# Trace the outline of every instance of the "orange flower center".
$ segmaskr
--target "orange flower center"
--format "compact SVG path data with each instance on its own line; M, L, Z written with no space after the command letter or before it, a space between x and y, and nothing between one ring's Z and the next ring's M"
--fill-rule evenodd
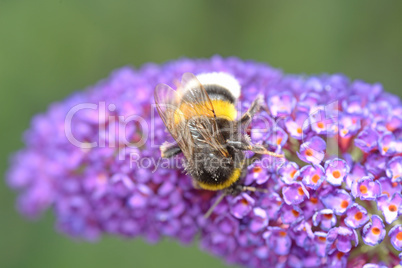
M390 210L388 211L395 212L397 211L397 207L395 205L391 204L392 205L389 205L388 209Z
M279 207L282 203L282 201L277 201L276 203Z
M278 138L277 141L277 145L280 145L282 141L282 138Z
M324 123L322 122L318 122L317 125L318 128L323 129L324 127Z
M343 200L340 205L342 209L343 208L347 208L349 206L349 202L345 200Z
M383 147L383 151L386 152L390 149L387 147Z
M401 241L402 239L402 232L399 232L396 236L397 240Z
M319 175L315 174L312 178L312 182L315 183L317 183L319 181L320 177Z
M318 237L318 240L321 242L326 242L326 237Z
M311 197L310 199L311 203L316 204L318 203L318 199L314 197Z
M246 199L242 199L241 202L243 205L248 205L249 203Z
M373 227L371 231L374 235L379 235L381 231L380 230L378 227Z
M296 217L297 217L301 214L299 212L293 209L292 212L292 214Z
M338 252L337 255L336 255L339 260L344 256L344 253L342 252Z
M279 236L283 237L286 236L286 232L282 231L280 231L279 234Z
M328 220L332 219L333 215L334 214L323 214L323 217Z
M332 174L333 176L333 177L337 179L340 178L341 174L340 171L336 170L335 171L334 170Z
M354 217L356 220L361 220L363 217L363 213L361 212L357 212Z
M362 194L366 194L368 192L368 188L364 185L360 185L359 189Z
M297 130L297 133L300 134L302 133L302 128L299 127Z
M389 198L390 197L390 193L386 191L382 191L382 194L386 194Z
M313 153L311 149L307 149L306 151L306 155L310 157L313 156Z
M294 178L294 174L295 175L297 171L295 170L294 170L290 173L290 177L293 178Z
M301 186L300 188L299 186L298 191L299 196L300 195L304 195L304 192Z
M393 182L392 185L393 188L398 186L398 182Z
M259 173L263 170L260 166L256 166L253 168L253 172L258 173Z

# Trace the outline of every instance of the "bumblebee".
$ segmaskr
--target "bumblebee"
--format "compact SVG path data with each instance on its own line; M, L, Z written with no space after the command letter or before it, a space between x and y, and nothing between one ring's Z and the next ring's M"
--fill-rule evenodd
M252 103L247 112L237 119L236 103L240 95L240 85L234 77L226 73L213 73L201 74L197 76L190 73L185 73L176 91L165 84L160 84L156 87L154 95L157 110L165 125L176 143L164 143L160 148L162 158L169 158L182 153L185 157L185 171L192 176L194 187L213 191L223 190L223 195L236 195L243 191L256 191L257 188L240 185L239 181L247 164L244 151L252 151L259 155L266 154L276 157L284 157L269 151L261 145L252 144L247 134L242 134L242 129L249 124L255 114L263 106L263 99L260 95Z

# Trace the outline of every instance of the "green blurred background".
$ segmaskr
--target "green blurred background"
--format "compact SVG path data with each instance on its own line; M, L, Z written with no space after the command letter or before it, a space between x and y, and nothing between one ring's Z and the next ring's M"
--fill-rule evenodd
M163 62L181 57L209 57L216 54L266 62L289 73L326 73L342 72L352 78L360 78L370 82L382 82L388 91L402 95L402 1L322 1L212 1L140 1L26 0L0 0L0 52L1 150L0 173L4 175L10 153L22 147L21 134L29 125L30 118L36 113L45 111L51 102L63 99L72 92L86 87L105 77L114 69L126 65L138 66L147 62ZM72 240L54 230L52 216L50 212L37 222L30 222L22 218L14 209L15 194L1 182L0 194L0 267L53 267L57 268L86 267L225 267L224 263L199 250L197 245L183 247L173 241L167 241L151 246L140 240L122 240L110 236L94 244Z

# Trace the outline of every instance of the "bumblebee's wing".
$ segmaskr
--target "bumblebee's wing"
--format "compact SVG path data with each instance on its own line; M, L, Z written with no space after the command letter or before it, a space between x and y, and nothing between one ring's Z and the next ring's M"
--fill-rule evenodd
M183 153L187 159L190 159L193 149L193 145L194 143L188 127L184 119L176 123L175 120L175 116L182 116L182 113L177 113L179 104L181 99L180 93L174 90L166 84L159 84L156 88L154 94L155 101L157 110L160 116L168 130L177 143Z
M180 96L182 96L180 110L185 117L194 119L191 125L192 128L190 132L200 134L196 136L198 137L192 136L197 139L197 141L206 143L213 147L217 151L219 151L222 155L226 157L228 156L228 152L223 146L225 142L218 128L216 121L216 115L211 101L205 89L193 73L185 73L182 77L181 86L178 91Z

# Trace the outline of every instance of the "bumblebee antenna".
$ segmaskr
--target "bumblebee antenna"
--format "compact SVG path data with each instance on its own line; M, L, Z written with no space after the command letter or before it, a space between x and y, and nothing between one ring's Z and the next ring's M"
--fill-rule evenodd
M212 213L216 207L223 199L227 194L226 193L222 193L214 203L205 214L204 217L205 219L209 218L209 217Z

